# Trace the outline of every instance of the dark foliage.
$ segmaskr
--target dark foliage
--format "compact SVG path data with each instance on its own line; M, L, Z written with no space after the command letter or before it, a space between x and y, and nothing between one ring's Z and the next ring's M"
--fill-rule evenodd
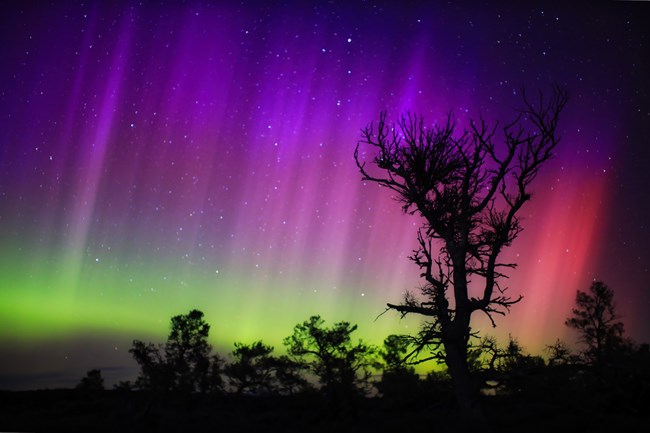
M390 335L384 340L383 345L379 352L383 365L383 369L380 381L375 384L384 399L390 400L391 404L404 405L411 404L420 397L418 389L422 384L413 366L408 364L406 359L409 351L410 341L409 339L399 335Z
M170 333L164 348L134 339L133 346L129 351L140 366L141 371L135 385L138 389L156 391L169 391L189 393L197 391L202 392L221 390L222 386L220 371L223 361L216 355L209 355L212 349L207 340L210 326L204 321L202 312L198 310L192 310L188 314L171 317Z
M309 387L308 382L300 375L305 366L285 356L277 357L272 356L273 347L266 345L260 340L249 345L241 343L235 343L235 349L232 353L234 361L226 366L224 372L228 377L231 385L237 394L263 395L276 394L292 394L303 390Z
M578 331L580 342L584 344L586 348L582 353L587 362L593 365L602 366L623 350L627 343L623 337L624 331L624 326L615 310L614 295L613 290L601 281L594 281L587 292L577 291L576 298L576 305L572 310L572 317L566 320L566 325Z
M99 391L104 390L104 380L101 374L101 370L97 369L92 369L87 372L86 376L82 378L80 382L77 386L77 390L90 391Z
M548 354L548 363L550 367L561 365L566 365L570 363L575 361L574 355L572 355L571 351L565 343L558 338L555 343L551 345L546 345L546 351Z
M274 388L273 378L272 359L271 354L274 347L264 345L260 340L250 345L240 343L235 343L235 349L232 353L234 361L226 366L224 372L228 377L230 383L237 394L248 393L255 395L271 393Z
M379 366L375 356L376 348L359 341L355 345L351 339L351 335L358 327L345 321L336 323L330 328L324 326L324 321L318 316L313 316L308 320L295 326L293 334L285 339L284 343L290 356L302 363L317 377L328 400L334 411L338 412L340 408L353 405L356 397L365 393L368 388L368 381L371 375L371 368Z
M303 363L290 358L289 356L284 355L279 357L274 357L272 364L275 376L276 388L281 395L291 395L313 391L313 387L303 375L304 371L307 367Z

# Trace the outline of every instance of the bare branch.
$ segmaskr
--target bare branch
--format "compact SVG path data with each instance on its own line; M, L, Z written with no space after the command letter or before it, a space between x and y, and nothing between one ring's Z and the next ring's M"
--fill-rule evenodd
M452 375L468 376L466 363L468 342L471 336L470 321L473 312L481 310L496 327L495 315L505 315L523 296L511 298L499 284L516 265L499 261L500 254L516 239L523 229L519 215L522 208L532 195L530 189L542 166L551 158L560 139L557 133L560 114L568 100L566 91L556 86L548 99L541 93L534 102L523 92L523 107L510 123L490 125L483 117L471 122L467 131L457 131L455 120L450 112L444 124L426 127L422 117L407 113L396 123L388 126L385 113L381 113L377 126L371 124L362 131L362 138L355 149L354 158L363 179L388 188L395 192L404 212L421 216L424 222L417 235L418 246L409 258L420 268L420 276L425 281L418 298L409 293L401 304L387 304L388 309L395 310L403 316L414 313L432 318L414 339L414 355L428 347L435 359L442 359L442 352ZM362 145L374 150L372 162L376 173L366 167L366 155L359 152ZM479 296L470 298L468 292L469 282L482 288Z

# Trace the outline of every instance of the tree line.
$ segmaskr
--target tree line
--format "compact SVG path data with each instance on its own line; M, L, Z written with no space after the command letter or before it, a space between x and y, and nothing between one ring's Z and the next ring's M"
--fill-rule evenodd
M259 396L284 396L316 393L325 398L329 408L337 412L353 409L362 397L376 396L396 407L417 404L424 400L439 401L453 399L453 387L449 371L445 367L422 376L416 373L415 365L432 358L419 352L416 339L408 335L389 335L379 347L352 338L357 326L344 321L328 326L319 315L294 326L293 333L282 340L287 354L274 355L274 348L260 340L250 343L235 342L229 361L214 352L208 341L210 328L201 311L195 310L172 317L167 342L158 345L134 339L130 352L140 368L138 379L114 385L117 391L133 390L171 395L208 394ZM512 335L506 344L500 345L494 337L476 338L469 346L468 363L476 388L489 395L514 395L536 393L552 395L554 386L561 386L564 392L586 395L596 389L605 389L616 396L616 403L639 409L650 402L650 353L648 344L638 344L627 337L615 307L613 290L601 281L595 281L586 292L577 291L575 305L565 323L577 331L581 349L573 352L567 344L559 339L546 347L544 356L527 354L520 343ZM77 387L83 390L104 389L101 372L96 369L88 372Z

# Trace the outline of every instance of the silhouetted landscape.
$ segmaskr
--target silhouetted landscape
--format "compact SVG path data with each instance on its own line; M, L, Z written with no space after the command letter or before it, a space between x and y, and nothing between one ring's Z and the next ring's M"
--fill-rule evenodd
M596 281L587 292L577 292L576 306L566 324L578 330L585 350L573 354L565 343L559 340L547 346L546 354L526 354L513 336L502 348L493 337L485 337L469 346L468 363L485 417L480 426L465 417L454 396L452 379L444 368L423 376L415 373L408 336L390 335L379 348L352 339L356 326L343 321L330 327L317 315L296 326L293 333L284 340L288 355L273 356L274 349L260 341L249 345L236 342L229 364L208 345L209 326L198 309L172 318L169 338L163 346L134 340L131 352L141 369L136 382L121 382L106 390L100 370L89 370L75 389L0 392L0 422L4 430L39 431L256 431L367 432L406 429L430 429L446 431L474 431L481 429L506 432L562 430L583 431L637 431L650 421L650 346L626 339L623 326L616 316L611 288Z
M436 2L205 1L193 2L8 2L0 7L0 325L0 406L0 431L121 432L221 431L226 432L640 432L650 427L649 263L650 103L648 50L650 10L640 2L542 4Z

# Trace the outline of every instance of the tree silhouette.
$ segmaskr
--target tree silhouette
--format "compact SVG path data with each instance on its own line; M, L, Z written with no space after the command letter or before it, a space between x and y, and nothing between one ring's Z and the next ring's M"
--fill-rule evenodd
M381 114L377 125L371 124L362 131L362 137L355 150L354 157L363 180L374 182L393 191L404 212L421 216L425 221L417 235L419 246L410 258L421 270L425 282L421 289L421 299L409 292L401 304L388 304L388 308L404 314L415 313L429 318L416 339L416 346L421 350L428 347L433 357L447 364L460 405L469 417L483 419L478 391L472 379L467 361L471 315L478 310L485 313L494 324L493 315L506 313L522 297L510 298L501 283L507 270L517 265L499 261L500 254L523 230L518 212L531 197L530 186L544 163L550 159L559 140L557 133L559 116L568 99L565 91L556 86L550 99L540 93L537 101L531 102L524 93L524 107L512 122L505 124L499 131L498 124L490 128L482 117L478 122L470 121L469 129L457 134L455 121L451 113L443 125L425 126L423 118L406 113L396 124L388 125L385 112ZM367 156L361 145L370 147L374 155ZM496 144L499 139L504 142L504 149L499 149ZM368 168L368 159L378 170Z
M390 335L383 341L383 346L379 351L383 366L383 370L380 381L375 385L384 398L389 400L393 405L401 405L410 404L414 398L417 399L418 395L414 396L410 394L417 390L420 384L420 380L413 366L407 363L407 357L409 350L410 340L404 336L400 335Z
M527 354L517 339L509 335L507 344L503 347L499 346L496 339L491 336L486 336L481 339L480 343L470 351L470 359L474 360L472 371L476 372L477 376L481 378L481 387L491 389L496 393L507 393L520 392L522 388L528 386L535 376L546 367L543 357Z
M558 338L554 344L545 346L545 350L548 354L548 362L549 366L568 365L572 360L573 356L569 347L563 341Z
M383 347L379 352L383 362L385 372L408 371L414 371L414 368L407 363L407 356L411 340L402 335L390 335L383 341Z
M262 341L258 341L248 345L241 343L235 343L235 349L232 353L234 358L234 362L226 366L224 371L237 394L247 393L256 394L266 394L270 393L274 390L273 359L271 355L274 347L263 344Z
M624 326L616 312L613 297L613 290L601 281L594 281L591 285L588 292L576 291L576 307L572 309L572 316L566 320L565 324L579 332L579 340L586 345L586 349L583 353L588 362L596 366L602 366L613 353L625 344L623 336L624 332Z
M127 381L119 381L118 383L114 384L113 389L116 391L124 393L125 392L129 392L133 390L133 385L131 381L129 380L125 380Z
M83 377L79 383L76 388L83 391L100 391L105 389L104 384L104 380L101 374L101 370L97 369L92 369L87 372L86 376Z
M284 355L272 358L277 390L281 394L288 395L306 391L313 388L307 380L303 377L302 373L306 367L303 363L290 358L289 356Z
M135 387L143 390L154 391L168 391L174 389L174 374L161 352L161 348L152 343L148 343L138 340L134 340L132 348L128 350L132 355L137 363L140 367L140 373L135 383Z
M224 370L235 393L239 394L246 393L255 395L268 394L292 394L309 388L308 382L300 375L305 366L291 359L287 355L276 357L271 355L274 349L272 346L265 345L261 340L248 345L241 343L235 343L235 350L231 353L235 361L226 366Z
M165 348L166 359L175 374L175 388L180 391L191 392L197 390L204 392L208 390L208 374L210 367L210 353L212 349L207 340L210 327L203 318L204 314L200 310L193 309L188 314L174 316L171 320L171 330Z
M209 371L207 375L207 391L214 393L220 393L224 391L224 383L223 379L222 374L224 370L224 366L225 362L218 354L215 354L210 357L210 366Z
M166 344L162 347L136 340L133 341L133 346L129 351L142 369L136 383L137 388L158 391L178 391L188 393L196 391L206 392L212 389L219 389L221 385L220 372L222 362L219 357L209 355L212 349L207 340L210 326L203 318L203 313L195 309L186 314L172 317L170 325L171 329Z
M522 347L516 339L509 335L508 342L505 348L499 347L496 339L492 336L486 336L482 338L479 344L471 349L469 359L474 360L470 364L473 370L486 370L490 372L501 372L509 370L518 364L524 355Z
M371 373L370 369L378 366L375 357L375 348L360 341L352 344L351 335L358 327L344 321L336 323L330 328L324 327L324 321L318 316L312 316L306 321L295 326L293 334L283 340L290 355L306 365L309 370L318 377L323 390L334 410L349 404L354 404L354 397L364 391Z

